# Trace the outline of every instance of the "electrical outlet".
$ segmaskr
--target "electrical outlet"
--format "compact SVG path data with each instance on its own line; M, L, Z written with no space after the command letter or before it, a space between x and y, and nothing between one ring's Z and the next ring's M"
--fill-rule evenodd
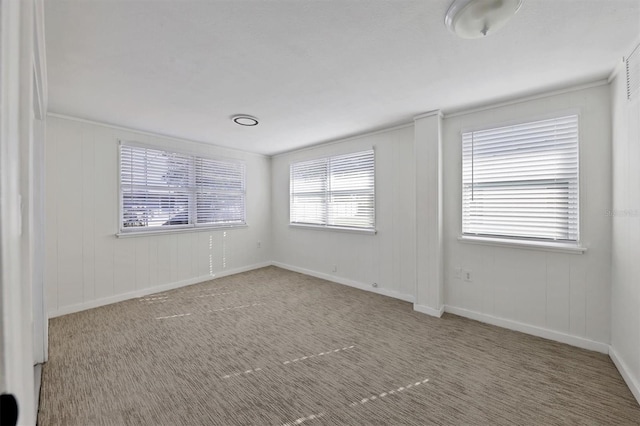
M458 279L462 279L463 275L463 269L460 267L456 267L454 270L455 274L455 278Z
M472 272L470 271L464 271L464 281L468 282L472 282L473 280L472 276Z

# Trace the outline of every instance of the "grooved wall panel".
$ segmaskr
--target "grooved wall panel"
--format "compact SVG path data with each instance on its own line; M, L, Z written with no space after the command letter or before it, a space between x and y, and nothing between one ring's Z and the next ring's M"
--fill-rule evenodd
M506 106L445 118L443 127L444 187L445 303L450 306L526 324L602 343L608 343L611 307L610 290L611 219L606 216L606 211L611 205L611 126L609 100L609 87L605 85L556 95ZM583 255L464 243L458 240L461 230L461 132L500 124L531 121L567 111L577 111L579 115L580 137L580 219L582 244L589 249ZM459 267L472 273L472 282L467 282L455 276L455 269Z
M640 403L640 258L639 254L640 240L640 168L638 164L640 160L640 95L628 101L626 89L626 75L620 72L611 83L613 127L613 204L609 212L611 217L613 245L612 250L612 290L611 346L618 360L627 369L625 379ZM640 48L636 48L636 58L640 52Z
M415 292L415 180L413 149L413 126L367 135L347 141L275 156L272 161L273 195L272 199L274 243L273 260L290 266L328 275L336 279L347 280L370 289L413 300ZM289 164L295 162L367 150L373 146L375 150L376 196L376 235L362 234L331 230L316 230L289 226Z
M102 300L111 299L137 291L210 277L232 269L244 268L270 260L270 158L203 144L149 135L50 115L47 120L45 234L46 256L45 284L48 312L53 315L100 304ZM212 230L121 238L116 238L118 223L118 143L119 139L136 141L156 145L162 148L194 152L207 156L245 160L247 167L247 228ZM261 242L261 248L257 248L257 242Z

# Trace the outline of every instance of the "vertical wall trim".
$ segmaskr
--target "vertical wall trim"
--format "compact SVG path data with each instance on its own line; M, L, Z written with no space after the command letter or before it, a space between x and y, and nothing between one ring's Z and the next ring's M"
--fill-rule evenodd
M428 313L441 313L444 305L443 255L443 225L442 146L442 114L439 110L416 116L414 127L414 152L416 176L416 292L414 309Z
M48 325L44 292L45 247L44 234L44 202L45 198L44 175L45 161L44 152L46 132L47 86L44 16L44 0L34 0L34 26L33 30L34 44L34 64L33 68L34 78L33 96L34 100L34 111L32 152L30 154L29 184L31 188L33 219L33 264L33 294L34 342L34 362L39 363L46 362L48 357Z
M34 108L35 118L44 121L46 116L48 104L48 82L46 62L44 15L44 0L34 0L34 50L33 54L34 70L34 89L35 93L34 102Z

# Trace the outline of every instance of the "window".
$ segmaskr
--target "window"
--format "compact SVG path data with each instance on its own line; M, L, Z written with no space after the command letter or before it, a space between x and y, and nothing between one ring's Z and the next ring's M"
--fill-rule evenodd
M375 159L373 150L361 152L295 163L290 165L290 223L339 228L348 228L368 230L375 230Z
M500 237L554 241L575 242L579 241L578 140L578 115L573 115L516 125L462 133L463 164L462 235Z
M216 160L141 146L120 143L120 166L121 232L132 232L186 228L245 225L245 164L240 162Z

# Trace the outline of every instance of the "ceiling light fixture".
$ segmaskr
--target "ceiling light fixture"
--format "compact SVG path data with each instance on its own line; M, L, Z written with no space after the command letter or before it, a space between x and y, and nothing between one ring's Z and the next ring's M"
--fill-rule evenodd
M497 31L505 25L519 10L524 0L455 0L450 7L445 16L445 24L448 29L460 37L466 39L482 38Z
M259 122L257 118L249 115L235 115L230 118L237 124L243 126L254 126L258 125Z

